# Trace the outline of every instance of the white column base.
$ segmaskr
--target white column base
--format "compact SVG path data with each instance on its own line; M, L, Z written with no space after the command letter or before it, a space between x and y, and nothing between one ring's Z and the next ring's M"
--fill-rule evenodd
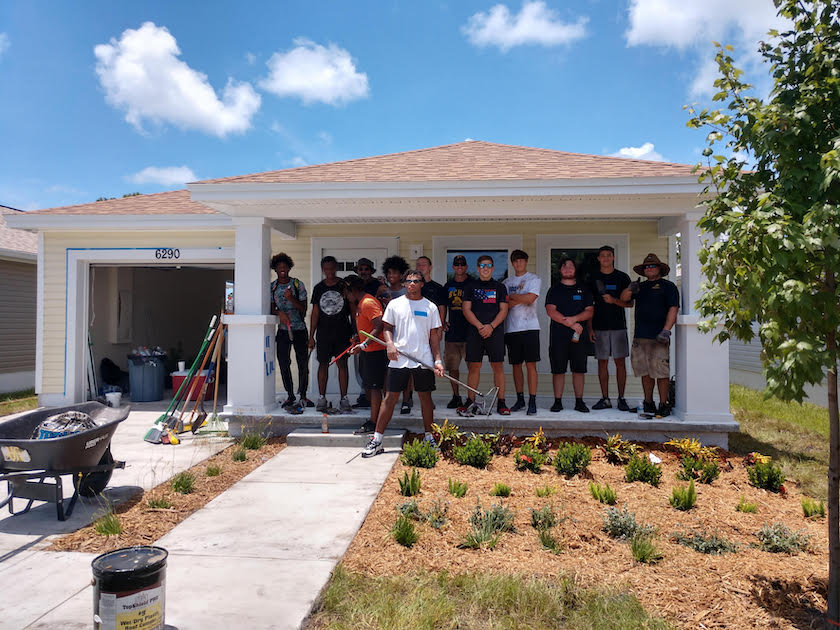
M699 331L697 326L699 319L696 315L680 315L676 324L676 411L686 421L710 421L731 422L733 418L729 405L729 342L719 343L713 340L713 333L706 334Z
M237 415L265 415L277 407L276 398L275 374L276 368L275 332L277 317L270 315L224 315L224 321L228 326L228 402L223 409L223 413Z

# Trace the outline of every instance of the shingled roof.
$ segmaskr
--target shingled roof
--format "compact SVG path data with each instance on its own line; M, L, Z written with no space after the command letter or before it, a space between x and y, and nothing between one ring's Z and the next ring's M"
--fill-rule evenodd
M178 190L158 193L139 195L100 201L84 204L51 208L31 212L31 214L92 215L133 215L137 214L150 215L195 214L219 214L218 212L202 204L192 201L188 190Z
M10 250L30 254L37 254L37 235L21 230L11 228L6 225L4 215L20 214L21 211L10 208L4 206L0 206L0 250Z

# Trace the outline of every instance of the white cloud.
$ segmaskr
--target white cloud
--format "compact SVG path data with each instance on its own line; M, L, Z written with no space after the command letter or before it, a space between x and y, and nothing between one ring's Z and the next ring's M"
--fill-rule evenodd
M613 157L631 158L632 159L654 161L666 161L661 154L654 150L654 144L650 142L645 142L639 147L623 147L616 152L609 155Z
M195 70L178 58L181 52L175 39L165 27L159 27L148 21L137 30L126 29L118 40L112 38L110 43L97 45L93 50L97 59L96 71L109 103L125 111L127 121L142 132L144 119L156 124L168 123L184 129L193 129L221 137L231 133L242 133L251 126L251 119L260 107L261 99L250 84L237 82L229 78L220 100L204 74Z
M253 65L256 61L256 55L250 52L246 52L245 54L245 58L247 62L249 65Z
M292 167L299 167L306 166L309 164L303 157L299 156L295 156L289 160L286 160L286 164Z
M317 137L322 144L328 145L332 143L333 139L332 135L328 132L322 130L317 133Z
M557 13L546 6L545 1L525 1L519 14L513 15L506 5L500 4L493 6L487 13L479 12L471 16L462 31L474 46L496 46L505 52L515 46L527 44L549 46L568 44L583 38L586 34L587 17L579 17L575 23L562 21Z
M195 181L199 178L188 166L168 167L162 167L150 166L126 178L135 184L157 184L168 187L181 186L188 182Z
M3 54L7 51L10 46L10 40L8 34L4 32L0 32L0 58L2 58Z
M306 104L317 102L333 105L339 105L369 96L369 88L367 74L358 72L353 59L349 52L333 44L326 47L303 38L294 39L295 47L287 52L273 54L266 64L269 69L269 75L259 82L260 87L280 97L298 97Z

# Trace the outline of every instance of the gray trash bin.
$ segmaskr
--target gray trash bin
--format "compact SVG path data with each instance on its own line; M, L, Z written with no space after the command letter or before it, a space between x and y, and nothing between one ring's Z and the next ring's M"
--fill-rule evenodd
M129 372L130 394L132 402L157 401L163 399L164 382L166 370L163 356L152 356L128 355L129 363Z

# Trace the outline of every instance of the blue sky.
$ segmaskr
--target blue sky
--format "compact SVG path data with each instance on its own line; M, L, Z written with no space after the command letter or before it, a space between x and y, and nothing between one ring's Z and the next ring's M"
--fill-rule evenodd
M472 139L604 155L618 154L687 163L698 161L704 137L685 127L687 102L709 103L714 73L712 39L735 45L735 59L760 86L767 76L754 51L768 29L779 26L771 0L554 0L518 2L473 1L293 2L52 1L4 0L0 5L0 204L26 209L90 202L99 197L182 188L185 182L415 149Z

